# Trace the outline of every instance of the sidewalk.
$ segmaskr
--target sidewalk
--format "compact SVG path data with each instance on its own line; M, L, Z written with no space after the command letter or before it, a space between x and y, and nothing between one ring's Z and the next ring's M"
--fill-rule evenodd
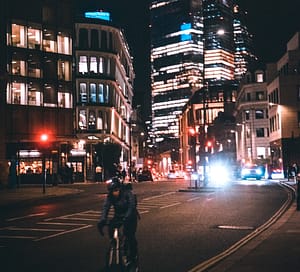
M211 272L300 272L300 211L297 210L297 203L295 199L287 211L270 227L238 249L233 253L228 255L224 254L225 258L219 262L212 266L213 260L211 258L211 263L208 262L208 269L204 269L192 270L196 272L202 271ZM296 191L296 184L285 181L289 185L293 186Z
M53 186L46 186L44 194L42 185L23 185L18 188L8 189L0 189L0 207L18 203L24 201L39 199L43 199L71 194L75 194L83 191L70 186L68 187L63 185Z

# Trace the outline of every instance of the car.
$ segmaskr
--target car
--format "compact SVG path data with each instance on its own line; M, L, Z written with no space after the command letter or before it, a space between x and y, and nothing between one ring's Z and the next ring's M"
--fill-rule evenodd
M144 168L143 170L138 171L137 178L138 182L147 181L153 181L153 179L151 171L148 169Z
M264 168L262 166L256 165L247 165L243 167L241 171L241 178L245 180L246 179L251 178L259 180L264 177L265 173Z

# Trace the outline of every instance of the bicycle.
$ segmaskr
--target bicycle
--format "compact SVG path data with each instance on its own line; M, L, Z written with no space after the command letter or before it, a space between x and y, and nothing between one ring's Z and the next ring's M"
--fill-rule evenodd
M113 234L111 238L109 247L106 258L106 262L105 271L108 272L139 272L137 257L135 262L129 262L128 258L129 254L129 249L128 245L127 240L123 233L123 221L117 220L112 220L106 225L113 231L112 234Z

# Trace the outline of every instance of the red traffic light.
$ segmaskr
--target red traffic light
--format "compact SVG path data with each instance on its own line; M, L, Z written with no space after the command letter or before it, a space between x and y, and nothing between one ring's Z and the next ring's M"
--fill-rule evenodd
M41 142L46 142L50 139L49 138L48 134L44 134L46 133L42 134L41 133L40 138Z
M207 141L206 146L208 147L212 147L212 142L211 141Z

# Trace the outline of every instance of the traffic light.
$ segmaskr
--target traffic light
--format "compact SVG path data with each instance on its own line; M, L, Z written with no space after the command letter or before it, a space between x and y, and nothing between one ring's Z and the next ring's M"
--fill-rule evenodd
M206 150L208 153L212 153L213 144L212 141L209 140L207 141L205 147L206 145Z
M51 146L52 142L51 140L52 140L50 135L49 134L44 132L44 133L39 134L38 138L37 139L38 148L43 152L49 152L49 150Z

